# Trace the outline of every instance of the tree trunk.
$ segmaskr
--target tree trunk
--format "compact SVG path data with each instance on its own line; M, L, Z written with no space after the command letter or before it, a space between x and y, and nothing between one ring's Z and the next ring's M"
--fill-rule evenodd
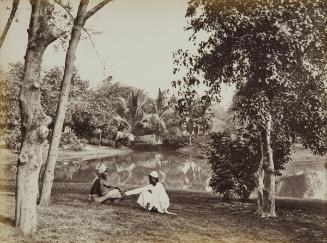
M263 199L264 181L264 172L263 168L264 158L262 140L262 135L260 135L260 160L258 169L257 174L257 206L258 204L257 213L260 215L262 215L263 211Z
M56 114L54 129L52 135L51 142L48 154L44 176L42 185L40 201L40 205L47 206L50 202L51 191L52 187L54 178L54 172L58 154L58 150L64 121L67 108L70 89L72 77L74 70L75 55L78 44L80 40L82 30L86 20L87 6L89 1L83 0L80 3L76 19L75 19L73 27L69 44L66 55L65 66L64 74L61 86L59 101Z
M70 89L71 81L74 70L75 55L78 44L80 40L82 30L83 30L86 20L107 4L111 0L103 0L87 12L87 7L90 0L81 0L79 6L76 19L75 19L73 27L69 44L66 55L65 66L64 74L61 86L59 101L56 114L54 130L53 131L45 169L41 192L40 203L42 205L48 205L50 201L51 191L53 183L55 166L58 155L58 151L61 135L63 125L67 108Z
M0 38L0 50L5 39L11 25L17 10L20 0L13 0L11 12L9 17L7 21L3 31Z
M264 187L262 191L262 214L260 214L264 217L274 217L276 216L275 209L275 179L274 168L273 155L273 151L271 147L271 133L272 119L270 114L268 114L268 117L265 132L265 147L267 158L267 163L263 163L264 176L263 181Z
M48 133L48 126L51 122L51 118L44 113L40 103L40 86L39 81L43 55L47 46L57 38L46 26L47 17L49 5L41 1L31 1L32 7L31 19L29 29L28 44L25 59L25 64L24 75L20 93L20 103L22 142L17 164L16 189L16 200L15 223L17 228L24 234L28 234L36 230L37 224L36 205L38 193L38 184L39 174L42 163L42 150L45 144Z

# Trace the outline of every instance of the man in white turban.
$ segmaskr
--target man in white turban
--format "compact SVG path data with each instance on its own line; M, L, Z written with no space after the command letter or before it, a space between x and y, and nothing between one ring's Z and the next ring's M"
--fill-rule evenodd
M93 202L101 203L107 200L111 200L115 202L118 200L123 198L123 194L121 190L119 188L111 186L109 181L109 177L107 171L107 167L105 164L101 163L95 166L95 170L97 175L97 178L95 178L92 184L89 196L89 200Z
M157 171L152 171L149 175L149 185L136 189L125 192L126 197L127 196L136 194L140 194L137 203L141 206L148 211L150 211L162 213L168 213L169 202L169 198L164 187L159 181L159 176Z

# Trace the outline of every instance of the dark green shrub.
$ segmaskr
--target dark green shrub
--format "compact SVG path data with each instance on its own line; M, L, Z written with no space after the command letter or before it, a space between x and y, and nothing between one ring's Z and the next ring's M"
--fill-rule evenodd
M101 139L101 145L103 146L114 147L115 145L115 141L114 141L110 139Z
M261 150L260 133L253 128L248 127L232 131L224 130L226 131L220 132L212 133L205 153L212 168L212 174L210 184L214 191L221 194L223 199L228 200L234 198L233 193L244 199L248 199L251 193L256 188L256 175L261 157ZM284 168L283 165L289 161L292 147L292 143L281 134L276 134L272 139L273 158L275 167L275 174L279 176Z
M95 145L99 145L100 144L100 140L98 138L93 137L91 138L90 138L89 142L91 143L89 144Z
M77 151L78 151L82 150L83 146L80 142L77 136L72 132L68 133L62 133L61 138L61 140L59 146L61 147L65 147L72 150Z
M189 143L189 137L187 136L183 136L167 135L163 140L163 146L166 148L170 149L175 150L182 147L187 146Z
M235 134L226 131L220 132L212 133L208 150L207 151L207 157L212 167L212 176L210 181L210 185L214 191L222 195L223 200L229 200L234 198L233 193L244 199L248 198L250 194L256 186L256 181L255 174L258 168L260 158L258 152L259 145L255 134L247 133L244 131L237 131Z

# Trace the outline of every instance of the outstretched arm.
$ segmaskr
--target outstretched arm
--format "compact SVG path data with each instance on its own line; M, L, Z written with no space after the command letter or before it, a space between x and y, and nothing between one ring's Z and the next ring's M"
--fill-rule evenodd
M144 191L150 190L154 187L152 185L148 185L140 188L135 189L125 192L126 197L127 196L132 195L139 194Z

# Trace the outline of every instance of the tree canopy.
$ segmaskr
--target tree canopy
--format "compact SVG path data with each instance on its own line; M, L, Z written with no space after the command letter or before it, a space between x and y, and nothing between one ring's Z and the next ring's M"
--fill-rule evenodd
M186 69L186 74L180 79L173 81L173 85L179 87L183 103L197 96L196 87L201 84L208 88L201 99L208 102L220 99L222 84L236 85L236 98L233 107L239 120L246 124L250 124L260 129L268 165L263 164L259 165L259 171L265 171L260 178L264 181L269 201L272 202L266 215L275 216L273 199L274 187L274 169L272 144L270 140L275 136L275 141L279 141L280 146L290 146L295 139L299 138L306 148L310 148L314 153L323 154L327 152L326 100L327 96L326 82L327 60L327 2L323 0L310 1L306 0L293 1L289 0L234 0L230 1L224 0L207 1L203 0L191 0L187 10L188 24L186 29L192 32L190 39L196 47L196 51L178 50L175 54L175 73L182 72Z
M185 89L184 96L190 97L195 86L203 83L208 89L203 99L220 98L220 88L223 83L231 84L235 82L239 98L234 107L241 118L264 122L268 110L273 115L274 121L283 126L283 132L287 132L289 137L301 137L303 144L317 153L325 153L327 147L326 140L320 139L327 137L326 128L326 107L327 33L326 29L327 17L327 1L280 1L276 0L252 1L231 1L217 0L213 1L191 0L186 15L189 19L186 29L193 32L191 39L197 48L197 52L192 54L188 51L178 50L176 54L180 59L176 59L176 71L187 68L187 73L181 80L176 80L173 84ZM204 31L209 37L205 40L198 40L198 35Z

